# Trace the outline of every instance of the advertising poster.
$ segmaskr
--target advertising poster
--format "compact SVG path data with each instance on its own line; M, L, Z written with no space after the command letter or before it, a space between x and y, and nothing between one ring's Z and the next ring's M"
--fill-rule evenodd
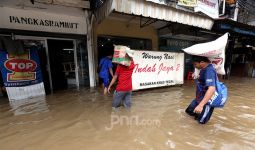
M16 55L8 54L8 53L4 51L0 51L0 60L1 71L3 78L4 86L7 87L19 87L37 84L42 82L42 76L40 67L39 58L36 50L30 49L32 50L30 50L23 54Z

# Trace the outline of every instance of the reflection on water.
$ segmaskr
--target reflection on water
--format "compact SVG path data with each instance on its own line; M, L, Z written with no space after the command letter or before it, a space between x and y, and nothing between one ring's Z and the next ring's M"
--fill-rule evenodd
M10 107L12 108L11 110L14 114L15 115L22 115L32 113L40 113L47 112L48 110L48 109L45 97L38 97L36 98L30 99L26 99L14 101L10 101Z
M230 150L237 150L242 149L246 150L255 149L255 110L254 79L246 79L234 78L226 82L229 89L229 100L224 109L215 109L214 113L210 121L205 125L200 125L192 118L186 115L184 111L195 94L192 82L187 83L181 87L174 87L140 91L133 94L133 105L131 110L126 110L122 107L118 110L113 111L111 107L112 96L102 97L100 89L84 89L80 91L63 91L46 97L46 100L42 98L28 100L8 103L7 100L0 99L0 141L1 149L6 150L17 150L22 149L29 150L48 149L52 150L89 149L101 150L124 149L147 149L151 150L178 149L182 150L187 149ZM152 121L160 122L159 126Z

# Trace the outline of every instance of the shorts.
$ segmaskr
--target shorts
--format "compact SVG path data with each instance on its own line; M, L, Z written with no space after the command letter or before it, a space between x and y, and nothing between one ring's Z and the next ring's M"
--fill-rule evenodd
M110 83L109 78L100 78L103 83L104 87L107 87L107 89Z
M212 107L208 104L206 104L203 108L202 112L200 114L194 113L194 110L199 103L195 100L193 100L186 110L185 112L191 116L193 116L196 118L194 119L198 121L198 123L203 124L207 123L209 121L214 109L214 107Z

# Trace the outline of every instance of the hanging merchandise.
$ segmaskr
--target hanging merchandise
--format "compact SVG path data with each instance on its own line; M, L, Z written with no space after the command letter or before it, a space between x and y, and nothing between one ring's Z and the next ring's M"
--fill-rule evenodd
M12 39L8 37L6 37L2 38L3 43L4 47L4 48L8 53L15 54L23 54L24 52L24 46L22 41L20 40L12 40Z

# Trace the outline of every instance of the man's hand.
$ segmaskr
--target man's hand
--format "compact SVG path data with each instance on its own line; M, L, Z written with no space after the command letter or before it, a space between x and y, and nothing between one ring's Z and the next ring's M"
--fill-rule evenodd
M118 76L116 75L114 75L111 82L110 83L110 84L107 90L110 95L111 88L117 79Z
M204 97L197 107L194 109L194 113L198 113L198 114L202 112L204 105L206 105L211 98L215 92L216 88L213 86L209 86L207 91L206 92Z
M111 88L109 85L108 89L107 89L109 94L110 94Z
M194 110L194 113L200 114L202 112L203 108L203 106L199 104Z

